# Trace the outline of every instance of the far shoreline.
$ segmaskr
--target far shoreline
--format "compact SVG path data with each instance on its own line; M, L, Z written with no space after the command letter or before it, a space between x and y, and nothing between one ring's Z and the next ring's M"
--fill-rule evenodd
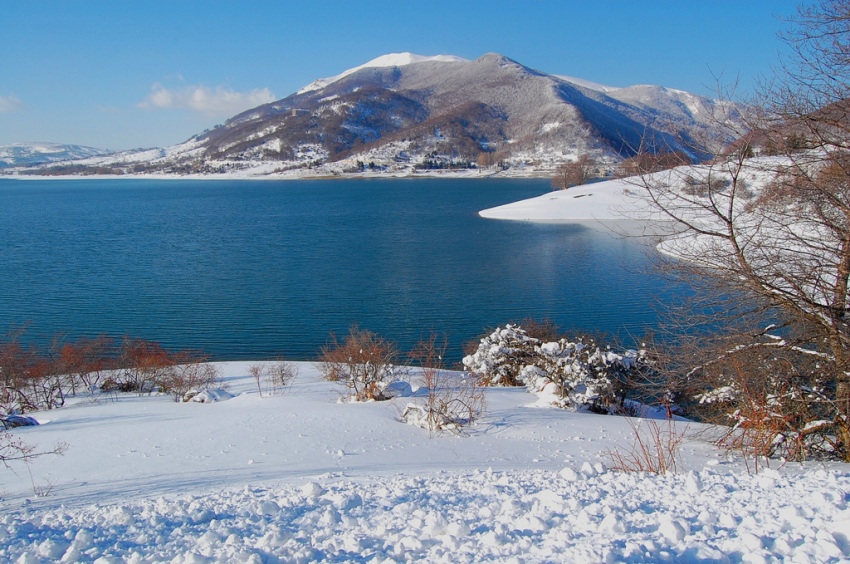
M74 174L68 175L6 174L0 172L0 179L20 180L24 181L37 180L116 180L120 179L135 180L246 180L269 181L318 180L372 180L439 179L456 180L467 179L471 180L500 179L550 179L552 174L538 171L527 173L502 174L508 171L501 171L493 173L467 172L452 172L437 171L414 174L370 173L363 172L331 174L250 174L178 175L124 174L103 175L99 174L83 175Z

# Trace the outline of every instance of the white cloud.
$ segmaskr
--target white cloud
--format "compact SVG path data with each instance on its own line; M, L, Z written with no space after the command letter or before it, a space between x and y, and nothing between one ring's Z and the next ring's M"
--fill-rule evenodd
M14 95L10 95L8 96L0 96L0 113L7 113L12 112L19 109L23 107L23 103Z
M246 92L236 92L229 88L218 86L214 89L201 85L193 85L170 89L158 83L153 85L150 94L139 106L148 109L189 109L211 115L232 115L259 105L271 102L276 99L268 88L256 89Z

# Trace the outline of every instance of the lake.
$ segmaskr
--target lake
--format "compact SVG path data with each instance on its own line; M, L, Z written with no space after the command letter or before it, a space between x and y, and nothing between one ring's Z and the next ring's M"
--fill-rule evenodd
M126 335L159 341L169 347L202 349L218 360L273 358L313 359L332 331L342 335L356 323L408 348L431 329L445 332L451 341L450 360L458 361L463 343L478 337L488 328L527 317L550 318L563 327L638 336L657 322L652 299L670 293L668 283L645 273L646 250L638 240L618 238L596 225L542 224L488 220L476 216L479 210L548 192L548 181L527 179L471 180L421 179L280 181L99 179L0 181L0 332L26 323L28 340L43 344L59 332L69 336Z

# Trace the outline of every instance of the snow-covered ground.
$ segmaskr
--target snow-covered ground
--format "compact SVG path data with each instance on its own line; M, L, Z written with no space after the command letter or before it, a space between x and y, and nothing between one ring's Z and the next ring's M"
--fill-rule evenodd
M176 404L166 396L123 396L114 401L77 401L60 409L34 414L41 426L13 430L15 436L44 449L61 440L69 445L64 456L36 458L29 471L20 465L1 472L0 561L13 562L349 562L602 562L771 562L850 562L850 466L839 464L776 465L751 476L740 459L724 454L706 441L706 427L681 421L675 424L685 433L680 474L660 475L611 471L610 451L630 449L634 433L627 418L576 413L532 406L538 398L521 389L488 388L486 415L462 436L436 435L397 420L406 403L419 400L413 375L413 396L375 403L340 403L337 385L320 380L313 364L299 363L299 375L285 394L260 398L245 362L219 365L232 399L215 403ZM33 486L48 495L35 496Z

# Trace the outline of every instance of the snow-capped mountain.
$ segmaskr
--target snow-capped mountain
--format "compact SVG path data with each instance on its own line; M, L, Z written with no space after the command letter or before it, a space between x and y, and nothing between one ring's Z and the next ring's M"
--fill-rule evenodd
M85 146L48 143L22 143L9 145L0 145L0 168L38 165L79 159L108 154L109 151Z
M667 132L669 124L695 138L710 135L717 108L713 101L691 94L653 86L616 89L563 79L534 70L493 52L473 61L443 57L419 57L409 54L388 55L337 76L315 82L290 97L242 113L200 139L217 157L296 158L302 146L318 147L326 153L325 160L334 160L394 142L406 143L403 153L439 153L447 157L474 161L481 153L502 153L502 157L538 159L550 153L563 157L588 152L615 161L632 154L645 138L653 138L671 148L678 148L677 141Z
M589 154L610 166L632 155L640 147L663 151L682 150L697 158L710 154L693 140L729 141L716 125L735 118L735 107L689 93L657 86L612 87L534 70L495 52L470 60L448 55L426 56L398 53L385 55L329 78L318 79L286 98L248 110L209 131L196 135L185 143L159 151L126 152L119 155L86 159L81 165L117 173L209 174L242 172L247 174L322 175L369 170L404 174L416 169L453 168L500 165L523 174L552 171L557 165L580 154ZM686 147L681 144L681 138L692 142Z

